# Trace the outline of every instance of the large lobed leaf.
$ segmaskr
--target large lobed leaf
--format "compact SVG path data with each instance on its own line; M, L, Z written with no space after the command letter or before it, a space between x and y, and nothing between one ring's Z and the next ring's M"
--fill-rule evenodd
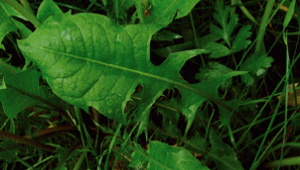
M235 75L224 75L219 81L209 84L188 85L185 81L180 79L179 71L184 64L186 60L196 55L207 52L204 50L193 50L171 54L166 61L159 66L155 66L150 62L149 47L151 37L159 28L155 25L138 25L118 26L110 19L104 16L93 14L81 14L73 15L66 14L49 17L28 39L18 41L19 46L23 54L37 65L41 70L43 76L47 81L55 94L69 103L78 106L87 111L89 107L93 107L108 117L126 124L124 109L131 96L138 84L143 85L143 98L139 105L137 117L140 118L144 117L151 106L159 96L161 96L164 90L175 88L179 89L182 94L183 112L187 116L193 118L197 109L207 98L211 99L218 98L217 88L224 78L228 78ZM202 91L207 91L209 95L205 95ZM235 72L236 76L242 72Z

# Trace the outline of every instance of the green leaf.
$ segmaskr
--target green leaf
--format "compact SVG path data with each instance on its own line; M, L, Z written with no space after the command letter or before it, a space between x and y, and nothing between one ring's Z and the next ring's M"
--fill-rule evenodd
M178 34L174 33L170 31L164 30L162 30L158 32L153 36L152 41L173 41L174 39L178 39L182 38L182 36Z
M218 58L226 56L232 53L231 52L225 45L219 43L213 42L209 42L205 44L202 47L202 48L207 49L211 52L209 56L211 58Z
M11 64L7 64L7 61L5 61L1 59L0 60L0 72L2 75L2 76L6 75L13 74L20 72L21 70L12 66Z
M294 14L295 4L296 4L296 0L292 0L292 2L290 4L284 20L283 26L283 30L285 30L292 18Z
M201 96L193 95L193 91L189 91L182 89L184 90L181 90L183 104L182 111L188 121L186 129L185 134L186 135L193 122L194 118L195 118L197 109L199 108L206 99ZM218 89L221 83L225 81L226 79L239 75L247 73L245 72L235 71L224 74L223 74L218 77L217 77L212 80L197 84L191 85L193 87L199 89L205 89L205 94L203 94L204 97L209 98L208 96L213 96L215 100L216 99L220 101L222 99L219 95ZM218 103L220 105L224 105L220 107L224 107L227 109L225 105Z
M243 170L243 168L241 164L238 160L236 154L232 148L228 145L222 142L217 135L215 131L211 130L210 129L210 134L209 136L210 142L212 146L210 151L209 152L209 156L215 161L217 169L228 170Z
M208 148L207 149L207 144L205 139L201 137L199 133L197 131L194 136L186 142L185 143L184 148L189 149L187 150L192 151L196 153L202 154L206 153Z
M14 19L14 21L19 30L20 30L21 38L26 38L33 32L31 30L27 28L24 24Z
M130 164L127 166L132 167L136 167L140 166L144 163L144 159L143 155L140 154L145 152L144 151L140 145L136 143L134 143L135 145L136 150L133 153L132 151L131 158L132 158Z
M141 121L140 130L147 124L149 110L156 100L167 89L172 89L177 88L183 96L182 100L184 104L183 112L185 115L194 114L200 104L209 98L209 100L215 100L218 96L217 89L212 89L212 87L216 87L224 80L221 78L213 82L217 85L197 84L199 85L190 85L180 78L179 71L187 60L199 54L207 53L207 50L191 50L171 54L161 65L157 66L153 65L150 60L149 49L151 37L157 30L156 26L146 25L138 25L118 26L110 19L105 16L94 14L85 14L83 13L72 16L66 14L49 17L37 30L26 39L18 41L19 46L23 54L39 67L44 77L55 94L67 102L83 109L88 112L88 107L93 107L101 113L110 118L119 121L124 124L127 123L124 111L127 102L131 100L131 96L138 85L143 85L142 99L139 103L136 119ZM207 95L201 91L213 92L213 96ZM243 72L237 72L236 75L243 74ZM219 100L219 104L223 103ZM223 75L227 78L228 75Z
M270 67L271 67L271 63L273 62L273 58L272 57L268 57L267 54L263 54L259 55L258 53L254 53L252 54L243 62L239 70L250 71L251 74L257 77L261 77L266 73L266 69ZM252 85L254 82L254 77L248 74L242 76L242 81L248 85Z
M9 118L16 118L18 113L24 109L30 106L37 105L44 106L46 102L52 102L49 100L53 97L51 92L43 86L39 87L39 79L41 75L36 69L29 69L19 73L4 76L4 80L0 92L0 99L2 103L5 113Z
M232 69L227 67L223 65L218 63L219 62L209 62L208 65L208 67L201 67L199 71L201 72L199 73L197 73L196 76L197 79L201 80L201 82L214 79L214 78L218 77L223 74L226 74L234 71ZM221 88L224 89L228 88L231 84L231 79L228 79L221 83Z
M15 9L13 7L6 3L2 0L0 0L0 7L5 10L8 15L10 16L14 16L24 20L27 21L27 19ZM2 14L1 16L3 16Z
M165 117L167 118L176 124L178 122L179 118L179 113L181 109L181 104L179 99L175 98L171 98L171 99L166 101L162 101L156 102L156 106L158 106L157 110Z
M147 0L147 3L150 3L151 7L148 11L150 14L150 16L146 18L144 14L142 2L141 0L135 0L137 9L139 16L140 20L144 23L153 23L162 25L162 27L164 27L171 23L176 13L177 13L176 18L177 19L178 19L185 16L191 12L191 11L194 7L200 0L151 0Z
M210 29L212 33L220 37L221 38L223 38L228 45L230 44L231 36L232 33L237 24L238 20L237 14L235 14L229 17L230 8L228 5L224 10L224 6L223 1L219 0L217 0L215 7L216 12L213 14L215 20L220 24L222 29L220 29L216 26L214 25L210 25ZM229 18L229 22L228 20Z
M247 40L251 35L250 29L251 31L251 26L249 25L245 26L243 26L239 31L235 39L232 44L232 51L233 53L238 52L246 48L251 42L250 40Z
M37 15L37 19L42 22L43 22L49 17L53 15L58 15L63 14L63 13L57 5L51 0L44 0L39 7Z
M177 147L173 147L161 142L150 142L148 149L148 151L150 159L147 169L150 170L164 170L168 169L173 170L187 170L185 169L194 170L208 170L209 168L203 165L189 152L186 149Z
M108 18L104 16L92 14L80 14L72 16L51 17L43 24L27 39L19 41L18 43L24 55L32 60L41 69L43 76L48 82L54 93L66 101L82 108L87 111L89 106L94 107L108 117L125 123L124 108L138 84L142 84L144 88L143 99L139 107L140 112L137 117L142 118L146 113L158 97L162 95L163 91L168 88L172 88L178 86L188 86L180 78L179 71L186 60L205 51L199 50L189 51L173 54L159 67L154 66L150 61L149 56L149 43L153 33L149 27L145 25L130 25L126 27L117 26Z
M223 1L219 0L217 0L215 8L216 12L214 14L214 19L220 24L221 28L217 26L212 24L210 25L210 29L211 33L223 39L229 47L230 47L231 51L226 47L222 45L218 44L219 45L214 50L212 45L209 49L213 52L215 50L215 54L210 57L212 58L216 58L228 55L228 54L238 52L246 48L251 42L251 41L247 40L251 34L250 29L251 31L251 26L245 26L240 29L236 37L231 45L232 38L231 35L237 25L238 21L238 17L237 14L232 15L229 17L230 8L228 5L224 10L224 6Z
M201 1L202 0L187 0L189 1L184 1L184 2L180 7L178 12L177 13L176 19L178 19L188 15L195 6L195 5Z
M12 16L20 18L27 21L27 19L17 11L9 5L2 0L0 0L0 24L1 22L0 29L0 43L1 43L4 37L6 35L10 32L13 32L18 33L17 30L18 28L20 31L21 37L25 38L29 36L31 33L31 31L22 23L14 19ZM0 49L4 49L4 45L0 44Z
M102 1L105 7L107 4L107 0L102 0Z
M227 110L222 108L220 108L220 118L222 125L221 123L220 127L223 126L230 126L230 122L232 115L233 117L233 112ZM227 101L226 104L230 106L231 106L231 108L236 112L240 105L241 104L244 102L241 100L234 99L230 101Z
M17 33L17 28L9 14L4 10L6 9L0 8L0 24L1 22L0 27L0 43L1 43L6 35L10 33L8 32L13 32ZM0 44L0 49L4 49L5 51L5 49L4 45Z
M17 147L13 147L17 145L16 144L15 142L12 142L8 140L4 141L1 141L0 145L0 149L3 151L0 151L0 160L3 161L8 162L12 162L16 160L14 159L16 159L14 155L18 155L21 151L19 146L19 148ZM14 148L9 150L10 153L7 153L9 152L3 150L2 148L11 148L9 147ZM14 154L9 154L12 153Z

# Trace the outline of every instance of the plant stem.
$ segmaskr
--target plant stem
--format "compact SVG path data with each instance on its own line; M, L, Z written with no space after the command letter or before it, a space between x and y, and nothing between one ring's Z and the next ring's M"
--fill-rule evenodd
M266 26L267 28L268 21L272 11L273 7L275 3L275 0L269 0L267 3L265 11L263 16L262 19L259 30L257 39L258 39L256 43L255 52L261 53L265 51L263 42Z
M4 0L4 2L5 2L11 6L15 9L31 22L34 26L36 28L38 28L41 23L31 12L26 9L20 4L17 1L13 0Z

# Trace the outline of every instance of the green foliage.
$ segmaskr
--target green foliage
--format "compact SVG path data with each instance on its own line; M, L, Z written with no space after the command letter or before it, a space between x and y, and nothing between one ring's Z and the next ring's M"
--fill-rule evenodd
M0 13L1 17L0 20L1 24L0 37L0 42L2 42L4 37L10 32L15 32L17 31L17 27L14 23L10 18L10 15L7 13L6 12L4 8L6 7L2 7L1 9L0 7ZM1 43L0 45L0 49L4 49L4 47Z
M243 62L239 70L250 71L251 75L250 74L244 75L242 77L243 82L247 85L253 85L254 81L254 78L257 77L259 78L265 75L266 73L266 69L270 67L271 67L271 63L273 62L273 58L267 56L267 54L263 54L259 55L258 53L253 53L252 55ZM260 61L261 62L256 62L256 61Z
M151 170L160 169L172 169L179 170L188 169L186 168L193 170L200 169L207 170L208 168L197 161L195 157L193 157L191 153L190 153L186 150L182 148L175 147L169 146L166 144L159 142L150 142L148 150L149 158L150 158L149 163L147 169Z
M243 169L242 165L241 164L237 159L236 153L234 151L230 146L220 141L218 137L214 131L211 131L210 135L210 139L212 146L211 151L210 149L209 155L215 160L217 165L217 169L222 169L226 170L233 169Z
M228 5L224 10L224 6L223 1L219 0L217 0L215 7L216 12L215 12L213 16L216 21L220 24L221 28L213 24L210 24L210 29L211 33L223 39L228 46L227 48L224 44L223 44L212 42L210 42L204 45L204 48L210 49L211 51L210 58L217 58L226 56L232 53L235 53L240 51L246 48L251 42L252 41L246 39L249 38L251 34L250 29L251 31L251 26L249 25L246 26L241 28L237 34L234 40L233 39L232 34L238 22L238 15L236 14L229 16L230 8Z
M5 169L18 167L35 169L156 169L231 169L256 168L265 160L278 159L265 154L275 141L286 141L287 132L286 127L289 123L287 106L284 117L279 117L286 122L277 122L275 130L282 126L285 135L271 129L274 119L279 114L280 104L275 105L272 100L284 77L280 77L272 94L265 95L260 80L268 75L268 69L275 60L260 47L252 50L254 43L263 44L263 35L252 30L255 25L251 26L247 19L257 24L247 7L240 2L193 0L162 0L67 1L55 2L51 0L38 0L33 3L22 0L21 4L14 0L0 0L0 74L0 99L2 106L0 110L0 168ZM283 26L285 46L289 46L287 37L294 12L299 14L298 7L294 0L290 4ZM273 114L262 114L269 102ZM255 13L255 18L269 19L270 10L262 17ZM235 11L235 7L240 7L243 13L239 14L240 21ZM274 141L265 142L269 133L273 135ZM263 131L266 121L270 121L267 132ZM299 55L291 62L291 68L296 63ZM291 69L287 71L286 80L289 80ZM280 159L288 152L280 152ZM276 166L276 161L265 165ZM271 0L266 11L272 6ZM283 148L278 145L274 149ZM259 31L264 31L262 25ZM283 140L277 140L280 135Z

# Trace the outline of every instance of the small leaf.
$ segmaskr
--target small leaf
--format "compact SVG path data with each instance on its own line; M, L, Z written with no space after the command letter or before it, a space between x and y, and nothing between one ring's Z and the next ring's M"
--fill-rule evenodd
M182 96L183 104L182 111L185 116L186 116L188 123L186 128L185 135L187 135L187 133L192 124L194 119L196 115L196 111L199 107L205 101L203 97L207 95L212 96L216 99L221 100L221 98L218 91L220 84L225 81L225 80L234 76L241 75L246 73L248 72L237 71L233 71L226 74L223 74L209 81L207 81L197 84L191 85L194 87L200 89L206 89L205 94L202 98L198 96L199 97L192 95L191 91L182 90ZM188 101L193 101L193 103L187 102Z
M0 0L0 8L4 9L9 16L14 16L24 20L27 21L27 19L15 9L11 6L2 0ZM2 14L1 16L3 16Z
M196 74L196 78L200 80L201 82L214 79L214 78L218 77L223 74L226 74L230 72L233 72L233 70L223 65L218 63L219 62L209 62L208 65L208 67L200 68L200 73L198 73ZM231 79L228 79L221 83L221 88L224 89L228 88L231 84Z
M251 74L256 76L258 77L262 77L265 73L267 68L270 67L271 67L271 63L273 62L273 58L272 57L268 57L267 54L263 54L259 55L258 53L254 53L252 54L243 62L239 70L250 71ZM243 82L247 84L248 85L252 85L254 81L254 78L250 75L246 74L248 75L243 75L242 78Z
M0 6L0 24L1 22L0 27L0 43L1 43L6 35L10 33L8 32L13 32L17 33L17 27L14 23L12 19L8 13ZM0 49L4 49L5 51L4 45L0 44Z
M178 19L188 15L198 2L202 1L200 0L187 0L189 1L184 1L184 2L177 13L176 19Z
M199 133L197 131L194 136L185 143L184 148L188 149L189 150L199 154L203 154L206 153L208 148L207 149L207 144L205 139L201 137Z
M283 26L283 30L285 30L291 20L293 16L296 2L296 0L292 0L292 2L290 4L284 20Z
M251 26L249 25L242 27L239 31L235 39L232 44L232 51L233 53L238 52L246 48L251 42L252 41L246 39L249 38L251 34L250 29L251 31Z
M136 143L134 143L135 145L136 150L133 153L132 151L131 157L132 159L129 165L127 166L132 167L136 167L140 166L144 163L145 159L141 153L144 153L144 151L140 145Z
M187 170L185 169L194 170L208 170L207 166L202 165L192 154L185 149L184 148L174 147L168 145L164 143L158 142L150 142L148 149L148 151L150 159L147 169L150 170L163 170L167 169L178 170Z
M214 25L210 25L210 29L212 33L224 39L224 40L228 45L230 44L231 36L232 33L237 24L238 20L238 18L236 14L233 15L229 18L228 17L229 15L230 8L228 5L224 10L224 6L223 1L219 0L217 0L215 7L216 12L213 14L215 20L220 24L222 29L217 29L218 27ZM228 23L228 19L230 20L229 21Z
M182 36L178 34L174 33L170 31L164 30L162 30L158 32L153 36L152 41L173 41L174 39L178 39L182 38Z
M26 71L10 75L5 75L3 83L0 90L0 99L2 103L5 113L9 118L16 118L18 113L29 106L38 105L44 106L46 101L50 101L51 97L53 97L49 90L43 88L43 86L39 87L39 79L41 75L36 69L28 69Z
M2 59L0 59L0 72L2 75L2 76L6 75L13 74L20 72L21 70L12 66L11 64L7 64L7 61L5 61Z
M215 131L211 130L210 129L210 134L209 136L210 142L212 146L210 151L209 152L210 157L215 161L217 169L228 170L243 170L243 168L241 164L237 158L237 156L233 149L228 145L222 142L217 135Z
M209 42L205 44L202 48L207 49L211 52L210 53L209 57L212 58L218 58L226 56L230 54L231 54L231 52L225 45L218 43L213 42Z
M148 3L152 6L151 7L148 11L150 15L150 16L146 18L144 14L142 2L141 0L135 0L137 9L139 16L140 20L145 23L151 23L163 25L161 26L164 27L171 23L175 15L176 15L176 19L182 18L183 17L190 13L191 11L194 7L200 0L188 0L190 1L182 0L143 0L143 1Z
M51 0L44 0L39 7L37 15L37 19L41 21L42 22L43 22L49 17L53 15L56 15L63 14L63 13L57 5Z
M175 98L171 98L170 100L164 101L157 101L156 104L158 107L158 112L160 112L163 116L167 118L176 124L178 122L179 118L179 113L181 109L181 105L179 101Z

